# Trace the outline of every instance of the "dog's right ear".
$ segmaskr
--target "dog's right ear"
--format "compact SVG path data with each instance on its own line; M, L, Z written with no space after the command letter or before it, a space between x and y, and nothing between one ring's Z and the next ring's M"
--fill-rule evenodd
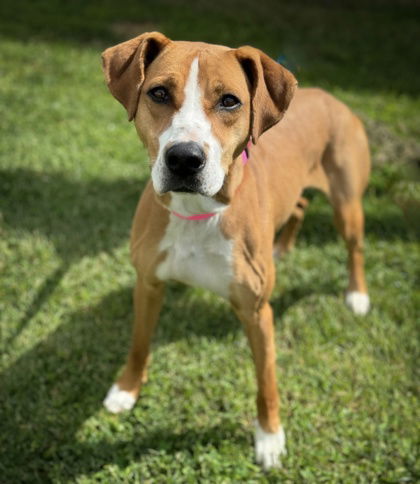
M287 109L294 94L297 85L297 81L292 73L258 49L247 46L238 48L234 51L247 77L249 83L251 95L251 125L250 129L252 142L255 144L261 134L280 121Z
M110 91L113 95L127 110L129 122L135 117L137 109L140 94L140 90L145 78L145 72L148 66L171 40L159 32L151 32L145 33L137 37L107 49L102 54L102 66L107 84Z

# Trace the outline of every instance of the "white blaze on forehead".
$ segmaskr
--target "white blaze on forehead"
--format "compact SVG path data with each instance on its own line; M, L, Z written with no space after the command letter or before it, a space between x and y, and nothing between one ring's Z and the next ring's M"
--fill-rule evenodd
M199 141L201 134L207 136L211 135L211 127L209 121L204 112L201 97L201 91L198 78L199 70L199 63L198 58L195 58L192 63L187 81L184 90L185 97L184 102L180 110L174 117L170 129L165 132L163 140L167 142L180 141Z
M211 123L204 110L202 100L202 94L199 82L199 61L196 57L192 62L184 90L184 101L179 111L173 116L171 124L159 137L159 150L157 158L152 170L152 178L154 187L157 192L161 192L164 187L164 180L170 175L165 164L164 156L167 149L176 143L193 141L199 144L207 156L206 164L200 175L201 186L206 195L211 196L218 192L223 184L224 176L224 171L221 164L221 145L213 133Z

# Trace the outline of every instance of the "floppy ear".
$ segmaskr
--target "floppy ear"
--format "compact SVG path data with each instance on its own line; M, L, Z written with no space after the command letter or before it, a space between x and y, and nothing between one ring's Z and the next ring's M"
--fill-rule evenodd
M250 83L251 99L251 137L254 144L256 143L260 135L281 120L291 101L297 85L297 81L291 72L273 60L261 51L253 47L246 46L236 49L236 55Z
M107 84L110 91L113 95L127 110L129 122L135 117L141 88L145 77L145 72L148 66L159 54L162 50L170 41L169 39L159 32L152 32L150 33L145 33L132 39L105 50L102 54L102 66Z

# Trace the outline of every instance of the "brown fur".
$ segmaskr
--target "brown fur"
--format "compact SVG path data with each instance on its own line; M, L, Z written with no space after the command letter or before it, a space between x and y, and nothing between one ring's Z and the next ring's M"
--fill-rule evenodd
M225 237L234 241L234 279L230 288L230 301L245 329L255 361L258 385L257 405L259 423L268 432L276 432L279 426L272 311L269 300L275 281L275 272L272 254L275 232L287 223L280 245L284 251L292 247L305 206L296 208L303 190L310 186L323 191L332 203L338 228L347 243L350 275L349 290L366 293L363 265L363 215L361 199L368 180L370 165L367 140L362 124L346 106L320 89L298 89L292 101L296 83L292 74L256 49L245 47L236 50L201 43L171 42L160 34L146 34L104 52L104 69L110 89L126 108L130 119L134 117L137 131L148 149L151 162L156 158L159 134L167 127L171 117L183 102L183 89L192 59L200 55L200 85L203 92L204 107L223 149L223 165L226 175L224 186L215 198L229 204L222 217L221 227ZM132 260L138 274L135 296L135 321L132 347L127 364L118 382L119 387L137 397L145 377L151 336L160 310L164 284L156 278L155 269L165 256L157 250L170 218L166 206L170 196L157 197L150 182L140 200L134 219L131 238ZM237 94L243 102L243 108L232 116L216 114L212 108L217 98L223 91ZM154 105L144 93L155 84L170 85L174 96L173 105ZM240 154L250 136L257 145L251 146L249 163L243 167Z

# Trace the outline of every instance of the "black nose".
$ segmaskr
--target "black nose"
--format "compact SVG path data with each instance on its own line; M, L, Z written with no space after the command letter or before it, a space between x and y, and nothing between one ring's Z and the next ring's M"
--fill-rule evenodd
M170 147L167 151L165 157L165 161L168 168L172 173L180 177L185 177L197 174L199 172L204 168L205 162L205 155L201 147L195 142L181 142L183 143L178 143Z

